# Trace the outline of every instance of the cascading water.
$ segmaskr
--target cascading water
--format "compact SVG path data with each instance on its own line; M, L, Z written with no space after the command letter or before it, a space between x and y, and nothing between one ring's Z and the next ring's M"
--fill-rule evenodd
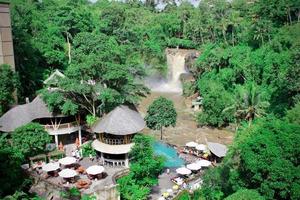
M179 93L182 93L182 84L180 78L182 74L188 73L188 71L186 68L186 58L189 53L190 55L190 52L186 50L174 49L167 49L166 52L167 59L168 73L167 78L165 78L161 76L154 76L150 77L146 80L146 84L152 91L157 92Z

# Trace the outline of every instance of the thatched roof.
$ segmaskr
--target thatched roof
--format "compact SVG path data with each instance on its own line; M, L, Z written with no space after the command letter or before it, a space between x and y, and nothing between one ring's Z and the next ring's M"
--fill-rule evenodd
M126 135L136 133L142 130L145 126L145 122L144 120L137 110L124 105L122 105L117 107L112 111L101 119L96 122L92 128L93 131L97 133L103 133L103 132L112 134L117 135Z
M41 97L37 96L32 102L14 107L4 114L0 119L0 131L9 132L13 131L17 128L30 122L36 119L43 118L51 118L55 116L53 113L49 112L47 106L41 98Z
M215 155L220 158L225 156L227 152L227 147L225 145L217 143L209 142L207 142L208 149Z

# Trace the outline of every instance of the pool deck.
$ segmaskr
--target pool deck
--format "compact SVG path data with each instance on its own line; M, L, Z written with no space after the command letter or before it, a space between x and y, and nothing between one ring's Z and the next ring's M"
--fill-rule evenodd
M172 188L174 184L170 179L177 176L177 173L175 171L171 171L168 175L165 171L163 174L159 175L158 179L158 185L153 187L151 193L149 197L149 199L153 200L157 200L160 197L162 193L167 191L168 189L172 189Z

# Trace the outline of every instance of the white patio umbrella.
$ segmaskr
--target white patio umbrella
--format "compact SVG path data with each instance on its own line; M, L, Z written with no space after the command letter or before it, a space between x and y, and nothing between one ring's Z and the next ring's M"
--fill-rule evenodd
M59 171L59 176L63 178L71 178L76 176L77 174L78 173L74 170L70 169L63 169L60 173Z
M188 163L187 168L194 171L197 171L201 169L201 165L197 163L191 163L193 164L189 164Z
M59 160L59 162L60 164L65 165L70 165L76 163L76 158L72 157L65 157Z
M207 160L202 159L196 162L202 167L209 167L211 164L211 162Z
M208 148L205 147L207 146L203 144L198 144L195 148L200 151L204 151Z
M197 143L192 141L185 144L187 145L185 146L190 147L195 147L199 144Z
M187 175L191 174L191 170L186 168L187 167L180 167L182 168L177 168L176 171L177 173L183 175Z
M158 200L165 200L165 198L161 196L161 197L158 198Z
M87 173L91 175L96 175L102 173L104 171L104 167L102 166L95 165L88 167L86 170Z
M48 163L43 166L42 165L42 170L47 172L54 171L60 168L59 163L57 162L53 163Z
M167 189L167 192L171 194L173 191L172 189Z

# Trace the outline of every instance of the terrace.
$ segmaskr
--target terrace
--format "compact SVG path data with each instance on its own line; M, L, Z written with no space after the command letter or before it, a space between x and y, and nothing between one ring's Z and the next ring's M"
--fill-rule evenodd
M99 199L106 199L109 197L116 199L118 195L116 188L115 179L116 174L121 174L125 169L125 172L127 168L121 166L109 167L104 167L104 171L98 174L92 174L88 171L89 167L94 166L103 167L98 159L82 158L71 164L65 165L62 164L61 159L55 159L48 163L43 160L36 162L29 166L23 166L24 170L33 178L35 183L31 189L31 191L36 193L42 197L49 198L49 193L57 197L60 192L68 190L72 188L76 188L83 194L88 194L105 195L105 197L99 197ZM45 166L48 165L51 163L50 165L57 165L57 169L49 171L48 172ZM61 173L67 171L74 172L75 173L66 177ZM66 159L71 157L65 157Z

